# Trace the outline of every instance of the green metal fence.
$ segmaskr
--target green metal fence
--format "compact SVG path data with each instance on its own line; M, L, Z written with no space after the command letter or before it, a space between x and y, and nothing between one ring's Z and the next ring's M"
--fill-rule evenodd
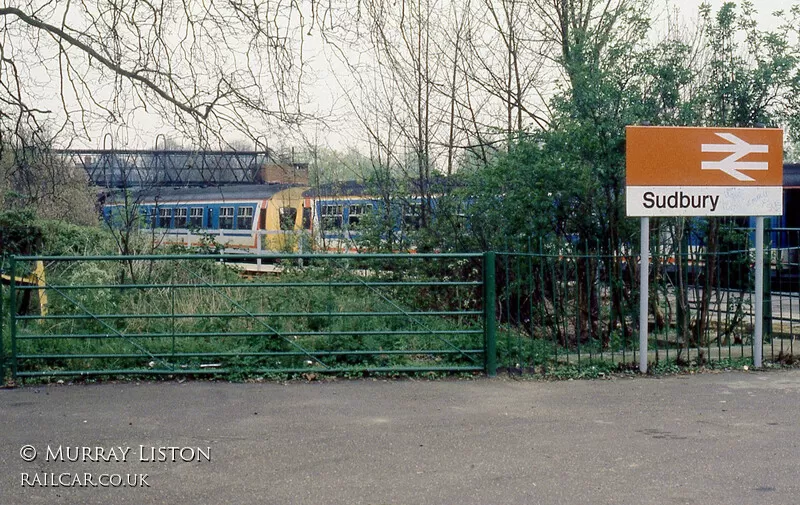
M67 375L275 374L448 371L457 372L494 371L495 360L486 353L486 330L495 315L484 308L484 254L327 254L323 255L171 255L79 257L13 257L10 264L11 283L8 297L9 367L13 378ZM40 314L35 300L39 287L15 283L15 277L30 271L36 259L47 263L48 314ZM257 275L247 270L269 271Z
M638 252L604 255L566 245L560 250L528 245L513 252L473 254L419 254L227 255L177 255L78 257L13 257L9 265L10 285L4 289L0 363L13 378L68 375L291 374L446 371L495 373L497 369L527 373L547 373L565 366L634 368L638 358ZM753 351L753 251L746 242L744 248L711 255L690 248L677 255L657 252L652 255L648 360L651 364L668 363L750 362ZM772 230L765 290L763 358L768 362L793 363L795 335L800 333L800 231ZM38 312L39 285L21 285L14 279L31 274L35 260L46 261L48 314Z
M600 364L634 368L639 356L638 325L639 253L635 252L607 255L585 251L546 252L540 247L523 247L517 252L499 253L496 267L497 287L497 343L501 369L540 373L562 365L590 366ZM651 267L649 320L648 363L696 364L750 362L753 355L754 304L753 251L746 242L744 249L708 254L698 249L680 254L653 254ZM800 295L798 291L800 246L770 247L765 255L764 338L764 360L781 363L794 363L794 339L800 330ZM796 244L800 236L778 240L774 229L771 234L775 243Z

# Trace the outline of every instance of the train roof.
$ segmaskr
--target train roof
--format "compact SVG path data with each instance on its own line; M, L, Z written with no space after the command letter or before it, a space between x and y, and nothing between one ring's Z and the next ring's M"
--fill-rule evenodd
M303 196L311 198L338 197L356 197L373 196L376 194L373 187L369 187L365 184L354 181L343 181L339 182L329 183L313 187L304 192ZM430 178L426 185L427 192L435 194L442 194L457 188L465 186L462 178L455 175L448 177L436 175ZM404 188L406 192L412 195L418 195L421 193L418 179L411 178L403 182L399 181L393 181L393 190Z
M291 184L265 184L261 185L247 184L201 187L159 187L149 188L134 192L134 196L140 203L173 202L223 201L256 200L269 199L277 193L286 189L300 186ZM121 194L117 193L107 198L107 203L115 203L121 200Z
M784 164L783 171L783 183L784 187L793 188L800 188L800 163L788 163Z
M344 181L322 184L311 188L304 192L302 196L312 198L342 196L364 196L368 194L365 185L354 181Z

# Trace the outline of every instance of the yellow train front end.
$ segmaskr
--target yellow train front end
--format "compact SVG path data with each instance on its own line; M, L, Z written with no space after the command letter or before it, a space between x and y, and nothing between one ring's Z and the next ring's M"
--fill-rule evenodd
M275 193L262 208L258 229L257 248L263 251L288 252L308 252L311 247L311 230L312 214L311 201L302 194L309 189L305 186L288 188Z

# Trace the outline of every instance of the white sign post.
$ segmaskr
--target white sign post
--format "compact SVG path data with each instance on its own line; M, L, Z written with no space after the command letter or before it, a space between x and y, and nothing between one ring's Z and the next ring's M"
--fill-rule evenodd
M764 216L782 215L783 211L782 129L660 127L631 126L626 128L626 207L628 216L641 218L640 314L639 369L644 374L647 370L649 273L649 217L694 216L756 216L755 287L755 325L753 339L753 359L755 367L762 367L763 334Z
M758 368L762 367L763 338L763 298L764 264L764 217L759 215L756 219L755 262L755 295L756 299L755 314L753 360L754 367Z
M649 261L650 257L649 236L649 217L641 217L640 244L640 296L639 319L640 336L639 339L639 369L641 373L646 373L648 364L648 327L649 323L648 319L649 277Z

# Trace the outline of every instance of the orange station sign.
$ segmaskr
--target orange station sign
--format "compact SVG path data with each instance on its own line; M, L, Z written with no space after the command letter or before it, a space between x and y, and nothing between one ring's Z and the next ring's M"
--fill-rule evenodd
M782 129L630 126L626 128L626 204L628 216L763 216L783 214L782 174L783 134Z

